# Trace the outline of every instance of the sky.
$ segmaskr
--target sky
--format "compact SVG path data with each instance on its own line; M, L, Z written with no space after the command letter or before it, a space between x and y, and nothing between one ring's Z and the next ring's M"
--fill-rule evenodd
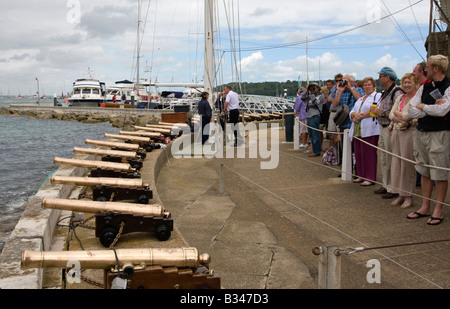
M411 72L416 64L426 59L425 41L428 34L430 2L422 0L374 0L352 1L319 0L315 2L300 0L217 0L214 40L217 73L216 84L243 82L327 80L332 79L336 73L353 74L357 80L370 76L376 78L380 69L385 66L393 67L400 79L406 72ZM0 2L0 13L0 93L5 95L32 94L36 93L38 78L40 93L50 95L70 92L75 79L92 77L112 86L116 80L136 79L136 57L138 14L138 0L18 0ZM141 29L140 78L149 81L182 83L203 82L204 0L141 0Z

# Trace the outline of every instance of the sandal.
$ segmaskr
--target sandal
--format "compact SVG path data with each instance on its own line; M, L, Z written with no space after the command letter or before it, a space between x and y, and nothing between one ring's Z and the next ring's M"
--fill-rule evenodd
M413 202L412 201L408 203L406 202L404 202L401 206L402 209L408 208L414 206Z
M405 203L404 204L404 199L402 198L398 199L397 199L393 201L392 201L390 205L393 206L398 206L402 205L402 207Z
M444 220L443 218L431 217L430 217L428 222L426 223L429 225L438 225ZM431 221L439 221L435 223L431 223Z
M417 219L419 218L431 216L429 215L423 214L416 211L412 214L415 215L417 215L417 217L411 217L408 215L405 217L408 219Z
M362 183L364 180L361 178L356 178L358 179L355 179L354 178L353 183Z
M375 184L375 183L369 181L365 181L363 182L359 185L367 187L365 186L371 186Z

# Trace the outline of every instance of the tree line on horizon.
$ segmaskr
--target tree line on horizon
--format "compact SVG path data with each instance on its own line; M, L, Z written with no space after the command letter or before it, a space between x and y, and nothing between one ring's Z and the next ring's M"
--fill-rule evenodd
M293 97L297 96L297 90L299 86L299 81L294 81L288 80L286 82L264 81L266 82L252 82L254 83L245 82L241 83L241 88L237 83L233 84L232 83L228 84L233 86L234 91L240 94L254 95L275 96L284 96L285 90L288 97ZM309 81L319 84L321 87L326 85L326 80L319 81ZM378 79L374 78L379 92L381 88ZM217 89L221 90L227 85L225 84L217 87ZM304 87L307 85L306 81L301 81L300 84ZM395 82L399 85L399 79Z

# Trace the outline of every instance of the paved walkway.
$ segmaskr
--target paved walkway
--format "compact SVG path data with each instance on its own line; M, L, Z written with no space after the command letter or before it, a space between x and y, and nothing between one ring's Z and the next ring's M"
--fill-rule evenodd
M276 169L260 169L260 163L269 159L250 159L248 154L243 158L224 158L224 194L219 193L220 183L221 159L197 158L171 159L162 170L157 181L157 190L164 205L172 214L174 222L184 239L191 245L212 256L211 267L221 276L223 287L233 289L315 289L318 285L318 256L312 253L312 247L334 244L340 248L373 247L450 239L449 219L438 226L428 226L425 218L410 221L404 217L419 206L404 210L390 205L391 200L384 200L372 192L380 186L364 187L338 179L339 168L332 168L322 165L320 157L309 158L300 150L293 150L293 144L284 143L284 131L279 130L279 163ZM342 256L341 289L401 289L412 288L421 289L450 288L449 270L450 241L372 250ZM381 283L369 283L366 276L373 267L367 267L367 262L373 259L380 261ZM444 217L450 218L449 208L444 206ZM414 204L421 205L420 197L414 197ZM253 145L246 142L247 151ZM420 187L415 192L420 195Z

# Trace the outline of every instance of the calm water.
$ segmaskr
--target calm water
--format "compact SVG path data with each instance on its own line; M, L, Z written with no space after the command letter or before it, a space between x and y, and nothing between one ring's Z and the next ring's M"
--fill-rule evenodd
M21 206L34 196L48 176L57 170L58 166L53 164L54 157L72 158L76 155L72 152L74 147L87 147L85 143L86 138L92 139L105 140L104 133L118 134L119 129L112 127L109 123L87 124L66 121L30 119L23 117L6 116L0 115L0 236L0 250L4 239L14 227L23 210ZM19 100L6 101L3 97L0 101L0 107L9 106ZM24 104L27 101L19 101Z

